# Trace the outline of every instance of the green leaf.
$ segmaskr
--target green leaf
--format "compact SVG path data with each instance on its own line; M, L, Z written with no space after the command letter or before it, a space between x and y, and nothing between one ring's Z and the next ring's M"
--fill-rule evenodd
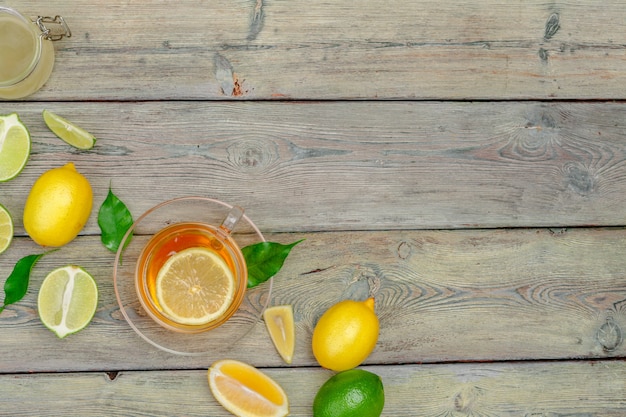
M27 292L30 278L30 272L39 259L48 252L44 253L40 254L29 255L22 258L16 263L12 272L5 282L4 287L5 298L4 299L3 304L0 308L1 313L5 307L21 300Z
M116 253L124 236L133 223L132 215L126 206L112 191L110 186L108 194L101 206L98 215L98 224L101 230L101 240L104 246L112 252ZM131 239L130 235L126 242L127 245Z
M242 252L245 259L248 271L248 288L254 287L266 281L276 274L282 267L285 260L293 247L304 240L304 239L285 245L274 242L262 242L242 248Z

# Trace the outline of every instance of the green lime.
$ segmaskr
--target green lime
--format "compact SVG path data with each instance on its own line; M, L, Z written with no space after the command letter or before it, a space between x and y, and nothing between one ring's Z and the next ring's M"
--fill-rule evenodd
M9 246L12 240L13 236L13 223L12 218L10 214L6 208L0 204L0 253L3 253Z
M382 382L378 375L361 369L353 369L337 373L321 386L314 400L313 407L313 417L350 417L354 416L365 417L380 417L384 406L384 390Z
M82 150L90 149L94 146L96 139L93 135L75 124L52 112L44 109L43 114L43 119L50 130L61 139L72 146Z
M79 266L68 265L54 270L47 275L41 286L38 297L38 309L40 318L44 325L61 338L81 330L89 324L96 311L98 299L98 291L96 283L92 276Z
M8 115L0 116L0 182L7 181L17 176L22 170L29 159L31 146L31 140L29 131L21 121L16 113L13 113Z

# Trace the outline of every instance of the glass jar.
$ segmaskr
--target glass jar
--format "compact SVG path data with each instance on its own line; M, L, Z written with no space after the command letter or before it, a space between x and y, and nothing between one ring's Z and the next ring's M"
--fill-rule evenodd
M38 17L35 21L10 8L0 6L0 99L16 99L25 97L39 90L49 78L54 65L54 49L52 41L71 36L70 31L62 17Z

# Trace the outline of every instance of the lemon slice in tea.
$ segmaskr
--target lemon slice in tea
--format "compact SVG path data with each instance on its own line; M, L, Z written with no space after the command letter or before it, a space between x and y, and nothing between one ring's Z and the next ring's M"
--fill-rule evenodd
M38 310L40 318L44 325L61 338L85 328L90 322L94 315L97 308L98 296L98 291L96 283L92 276L79 266L69 265L54 270L48 274L41 285L38 297Z
M31 140L29 131L20 120L16 112L8 115L0 116L0 182L7 181L17 176L22 170L29 159L31 147Z
M233 414L240 417L281 417L289 415L289 405L287 396L281 386L268 376L252 366L238 361L226 359L215 362L208 371L208 379L210 390L218 402L225 408Z
M199 325L208 323L223 315L233 301L235 293L235 281L233 273L229 268L226 262L216 253L209 249L201 247L193 247L181 251L170 257L159 271L156 280L156 298L164 313L177 323L191 325Z
M280 355L287 364L291 364L295 348L295 327L293 313L293 309L291 305L278 305L266 309L263 314L264 320L269 334L275 347Z
M12 240L13 236L13 222L10 214L6 208L0 204L0 254L4 252L9 246Z
M47 126L54 134L67 143L79 149L87 150L92 148L96 142L96 138L90 133L75 124L48 110L43 110L43 118Z

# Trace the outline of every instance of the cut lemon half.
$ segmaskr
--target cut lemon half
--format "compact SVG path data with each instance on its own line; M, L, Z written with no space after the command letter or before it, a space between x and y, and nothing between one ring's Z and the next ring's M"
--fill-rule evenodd
M48 110L43 110L43 119L49 129L58 137L70 145L83 150L91 149L96 144L96 138L90 133L75 124Z
M92 276L79 266L70 265L56 269L48 274L41 285L38 297L38 310L40 318L44 325L60 338L79 331L86 327L92 319L97 308L98 296L98 291L96 283Z
M8 115L0 116L0 182L7 181L17 176L22 170L29 159L31 147L31 140L29 131L21 121L16 113L13 113Z
M12 240L13 236L13 223L12 218L10 214L6 208L0 204L0 254L4 252L9 246Z
M201 247L192 247L179 252L169 258L157 274L156 283L156 298L164 313L177 323L191 325L199 325L208 323L223 315L233 301L235 293L235 283L234 276L227 264L217 253L209 249Z
M294 322L293 309L291 305L278 305L266 309L263 314L264 319L268 332L275 347L280 355L287 364L291 364L295 348L295 326Z
M287 416L289 412L288 398L281 386L268 376L252 366L238 361L226 359L215 362L208 370L208 380L211 392L219 403L230 412L239 417L280 417Z

